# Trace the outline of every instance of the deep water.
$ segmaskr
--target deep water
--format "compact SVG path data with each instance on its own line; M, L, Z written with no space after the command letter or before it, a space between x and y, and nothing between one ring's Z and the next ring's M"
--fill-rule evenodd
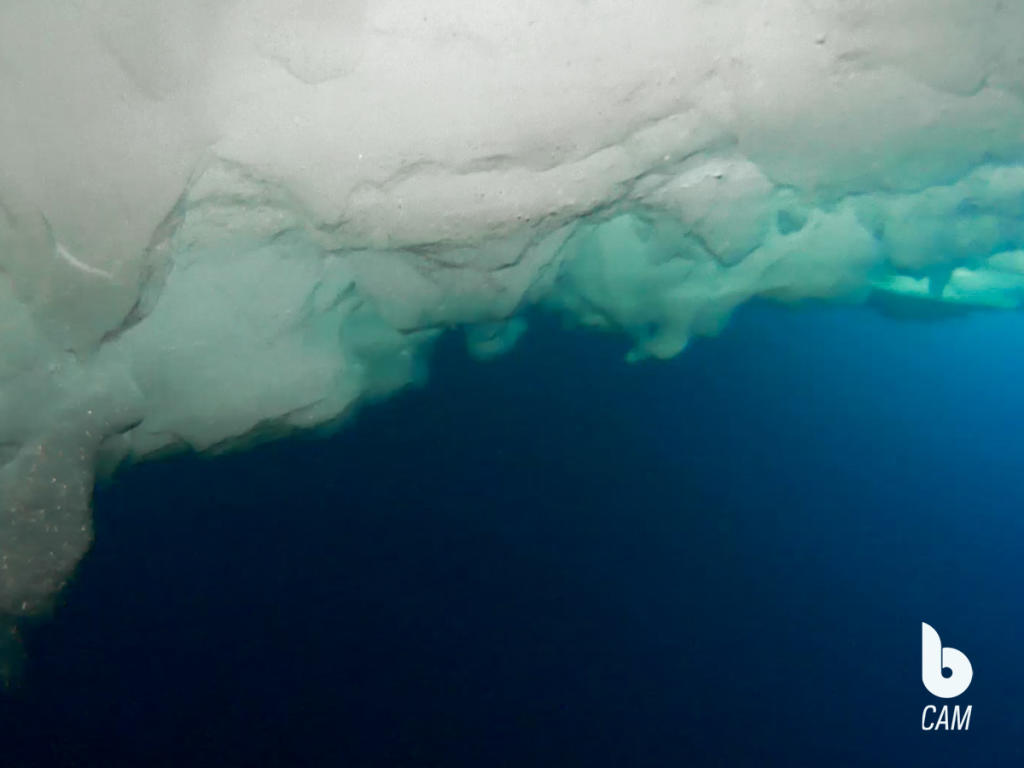
M0 701L0 765L7 766L405 766L1012 765L1024 762L1024 429L1024 315L982 314L928 323L897 321L863 308L784 309L761 305L743 309L719 339L700 341L675 361L626 365L621 340L560 329L540 318L515 351L486 365L467 360L455 335L440 343L429 385L368 409L331 439L293 439L219 459L181 458L133 467L96 494L97 541L54 620L28 631L31 660L21 691ZM936 701L920 683L920 621L927 621L974 662L974 683L956 703L974 706L968 733L921 733L921 708Z

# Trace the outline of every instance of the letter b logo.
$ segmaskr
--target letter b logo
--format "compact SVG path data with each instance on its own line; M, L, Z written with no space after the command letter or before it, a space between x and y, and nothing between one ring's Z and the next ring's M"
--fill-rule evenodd
M943 648L939 634L931 625L922 622L922 681L927 690L934 696L942 698L954 698L964 693L972 682L973 672L971 662L965 654L954 648ZM950 670L951 675L947 677L943 675L944 668Z

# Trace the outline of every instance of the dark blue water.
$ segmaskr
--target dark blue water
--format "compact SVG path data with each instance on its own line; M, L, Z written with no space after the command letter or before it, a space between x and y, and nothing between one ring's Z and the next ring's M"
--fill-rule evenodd
M2 766L389 766L1012 765L1024 760L1024 482L1024 316L980 315L931 324L896 322L860 309L783 310L759 305L741 312L721 339L701 342L675 361L627 366L620 341L539 325L512 354L488 365L468 362L454 337L439 347L431 385L368 410L348 429L326 441L292 440L217 460L186 458L134 467L96 495L98 540L54 621L30 632L31 665L21 693L0 703ZM974 706L969 733L921 733L921 710L932 698L920 680L920 621L926 620L974 662L975 682L956 703Z

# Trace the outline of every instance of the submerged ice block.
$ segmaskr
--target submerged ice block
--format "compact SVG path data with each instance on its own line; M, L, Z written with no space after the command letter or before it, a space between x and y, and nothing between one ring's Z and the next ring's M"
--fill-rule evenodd
M337 423L358 406L424 376L432 340L446 328L464 328L473 354L486 359L508 348L524 329L523 310L540 305L583 324L630 335L634 358L674 356L696 335L716 333L737 305L752 298L860 300L885 296L903 305L1018 308L1024 300L1024 4L982 0L900 0L877 5L828 0L525 0L515 3L460 0L182 0L53 0L0 6L0 409L0 626L45 609L90 543L89 504L94 473L171 449L221 450L292 430Z

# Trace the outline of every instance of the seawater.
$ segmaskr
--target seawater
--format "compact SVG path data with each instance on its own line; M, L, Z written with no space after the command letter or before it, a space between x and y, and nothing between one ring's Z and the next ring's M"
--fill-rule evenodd
M512 353L484 365L467 359L454 333L439 343L429 384L368 408L331 438L299 437L216 459L181 457L128 468L96 493L97 541L52 621L28 629L29 664L21 690L0 700L3 765L560 766L815 765L1009 765L1022 760L1024 511L1024 315L976 314L933 322L895 320L863 307L786 309L761 303L741 310L719 339L700 340L674 361L625 364L626 347L615 338L565 329L541 316ZM938 703L921 684L920 623L924 620L971 657L976 676L961 701L974 709L969 733L921 732L921 708Z

